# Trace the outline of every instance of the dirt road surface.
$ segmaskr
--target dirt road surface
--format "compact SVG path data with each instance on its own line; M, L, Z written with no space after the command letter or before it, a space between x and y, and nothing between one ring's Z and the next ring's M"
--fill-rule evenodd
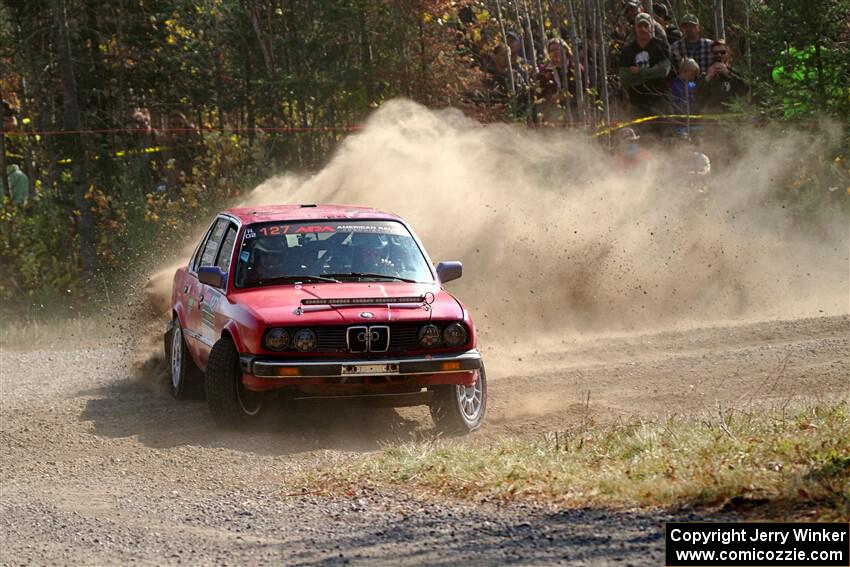
M47 350L5 349L0 357L0 484L0 564L371 564L378 561L390 564L661 564L664 513L651 511L555 510L516 504L504 506L431 498L424 494L373 489L342 495L305 494L289 480L312 470L360 458L390 442L428 434L431 426L425 408L378 412L317 413L271 421L255 433L224 433L212 427L204 401L175 402L151 376L138 376L130 367L125 349L109 342L87 339L85 347L72 344ZM527 350L485 349L490 379L490 409L484 429L462 441L472 443L505 435L530 436L574 426L580 422L714 412L719 408L765 406L774 408L850 396L850 316L717 326L658 334L573 338Z

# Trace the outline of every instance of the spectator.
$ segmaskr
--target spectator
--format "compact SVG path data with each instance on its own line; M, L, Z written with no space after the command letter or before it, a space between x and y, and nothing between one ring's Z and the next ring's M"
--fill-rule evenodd
M681 39L682 35L678 27L671 23L669 17L669 11L666 5L656 2L653 5L653 15L656 21L664 27L668 43L673 43Z
M171 171L171 178L169 182L169 187L179 187L183 181L192 179L194 175L193 167L195 158L204 151L203 140L200 129L194 124L181 112L175 110L170 113L168 121L168 133L167 137L168 147L165 159L173 159L175 168Z
M619 146L620 150L618 158L618 164L621 169L633 169L637 167L647 165L651 159L651 155L649 151L641 147L638 143L639 137L632 128L623 128L620 133Z
M695 93L697 86L695 81L699 74L700 69L696 61L691 58L685 58L679 64L677 77L671 82L671 96L673 109L678 114L692 114L696 113L695 99Z
M504 96L508 94L510 90L510 70L513 70L514 85L515 89L519 90L525 86L524 75L520 67L518 62L510 60L511 49L503 44L499 44L494 47L491 55L487 61L484 69L490 73L498 91Z
M624 7L624 17L627 21L630 29L625 41L625 45L631 43L635 38L635 34L633 28L635 24L637 15L644 12L643 11L639 0L628 0ZM667 36L664 27L655 20L650 19L653 27L653 36L662 40L669 45Z
M142 151L146 148L156 146L156 134L151 125L151 118L149 109L142 107L134 109L130 117L130 121L128 127L130 129L128 142L138 151Z
M9 101L4 98L2 101L2 116L4 128L5 131L12 131L17 130L18 124L13 107L10 101Z
M634 26L636 16L641 12L641 5L639 0L628 0L624 5L623 11L623 15L626 20L630 26Z
M705 112L722 112L725 104L729 103L734 97L744 95L748 87L742 78L733 72L731 53L729 48L723 40L719 40L712 43L711 48L711 63L698 87L697 96L699 102Z
M548 40L546 48L547 63L542 66L538 75L541 102L538 108L538 114L547 122L564 122L563 104L567 96L565 92L575 93L575 85L570 67L572 56L571 50L566 42L558 37Z
M622 84L626 89L631 106L632 116L636 118L666 113L667 84L666 79L670 71L670 52L667 43L651 34L652 19L648 14L642 13L636 16L635 33L636 39L623 47L620 55L619 68L619 77Z
M528 57L526 56L525 49L522 39L516 32L508 32L506 33L508 44L512 57L512 63L528 64Z
M671 54L673 67L677 69L681 60L687 57L694 59L702 70L707 70L711 64L711 52L712 40L701 37L701 32L698 18L694 15L689 14L682 18L680 25L683 37L671 45Z
M10 164L7 168L8 180L12 203L23 206L27 201L29 197L29 178L21 171L19 166L15 164Z

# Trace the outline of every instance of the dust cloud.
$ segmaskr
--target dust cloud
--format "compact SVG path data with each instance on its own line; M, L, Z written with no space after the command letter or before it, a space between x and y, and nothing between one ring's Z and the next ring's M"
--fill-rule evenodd
M689 186L683 150L659 154L645 170L623 172L597 142L563 130L542 131L507 125L482 126L453 110L432 111L409 101L392 101L373 114L363 131L348 138L324 170L311 177L287 175L268 180L253 191L247 204L298 203L340 203L371 206L396 212L411 222L435 260L462 259L465 277L448 287L468 304L484 336L499 340L530 341L571 332L598 333L677 327L723 320L766 319L847 312L848 252L846 220L839 215L821 220L817 238L793 228L790 216L771 196L776 182L786 177L793 157L808 151L815 160L829 135L776 137L744 133L747 150L712 178L708 192Z
M817 233L802 232L774 196L779 182L787 178L795 157L808 153L814 161L829 141L830 134L770 136L764 132L739 132L747 149L711 176L707 192L692 185L686 172L687 150L656 152L646 169L623 171L599 142L565 130L532 130L504 124L483 126L454 110L432 111L410 101L394 100L375 111L361 132L347 138L325 168L313 176L287 174L266 180L242 204L331 203L370 206L398 213L412 223L434 260L463 260L465 277L447 286L469 306L482 338L493 350L556 342L567 336L639 332L724 322L847 313L848 241L846 218L838 214L819 216ZM155 312L167 313L173 266L155 273L145 293ZM187 246L193 246L200 235L193 235Z

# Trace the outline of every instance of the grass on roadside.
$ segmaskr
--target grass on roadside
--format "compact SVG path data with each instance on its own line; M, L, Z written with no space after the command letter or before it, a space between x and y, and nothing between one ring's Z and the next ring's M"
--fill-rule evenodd
M813 407L786 415L781 412L720 411L710 419L670 418L664 421L587 427L549 434L535 440L512 439L481 443L472 438L462 441L438 440L412 442L388 447L377 456L371 456L347 467L323 472L310 480L346 490L365 484L388 483L449 496L486 500L532 499L568 507L588 506L722 509L762 517L850 518L850 409L845 402L837 405Z

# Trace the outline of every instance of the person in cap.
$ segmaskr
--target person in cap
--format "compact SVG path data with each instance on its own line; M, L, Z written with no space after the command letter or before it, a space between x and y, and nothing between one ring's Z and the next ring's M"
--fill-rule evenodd
M664 27L669 44L679 40L682 36L680 31L677 26L673 25L670 21L669 16L669 10L667 6L659 2L656 2L652 5L654 20Z
M624 17L630 25L634 25L637 14L641 12L641 6L639 0L629 0L624 4L623 13Z
M618 164L621 169L633 169L638 166L647 164L651 157L650 152L640 146L638 142L640 138L633 129L628 127L622 129L619 133L619 144L620 151L617 157Z
M631 113L634 118L664 114L668 111L667 103L668 85L666 80L671 68L670 49L667 43L661 39L652 35L652 18L647 13L641 13L636 16L635 25L635 40L625 45L621 51L619 62L619 76L621 83L626 89L630 103Z
M694 59L703 71L707 70L711 64L711 50L712 40L710 39L701 37L701 31L698 18L695 15L689 14L683 17L680 22L680 26L683 37L671 45L671 56L674 67L677 67L681 60L688 57Z
M637 15L644 12L639 0L629 0L624 6L624 17L632 28L627 35L625 42L627 44L631 42L635 39L635 33L633 28L635 24ZM653 35L658 38L669 44L666 32L663 26L655 20L651 20L653 28Z

